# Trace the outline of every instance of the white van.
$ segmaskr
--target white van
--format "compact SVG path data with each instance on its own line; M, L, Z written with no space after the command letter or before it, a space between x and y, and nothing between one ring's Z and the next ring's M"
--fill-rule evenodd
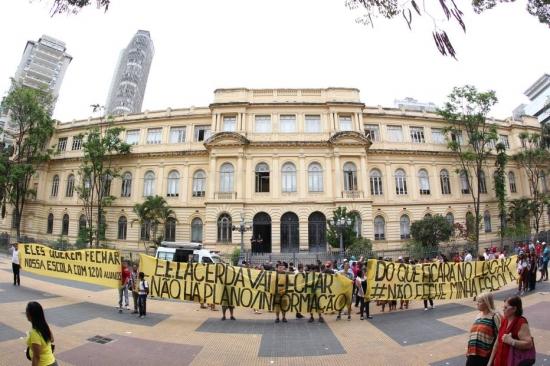
M201 243L177 242L167 242L163 241L157 249L155 257L163 260L189 263L187 262L202 263L223 263L222 258L217 254L209 250L203 249L203 248Z

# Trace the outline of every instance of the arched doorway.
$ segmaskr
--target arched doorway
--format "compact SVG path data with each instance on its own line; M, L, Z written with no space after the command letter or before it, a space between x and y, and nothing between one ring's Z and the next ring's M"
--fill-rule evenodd
M265 212L260 212L255 215L253 219L253 232L251 245L252 252L261 253L271 253L272 249L271 217Z
M308 241L309 251L318 252L322 252L326 251L326 218L324 214L318 211L311 214L308 219Z
M295 213L291 212L286 212L281 218L281 231L281 252L299 252L299 221L298 217Z

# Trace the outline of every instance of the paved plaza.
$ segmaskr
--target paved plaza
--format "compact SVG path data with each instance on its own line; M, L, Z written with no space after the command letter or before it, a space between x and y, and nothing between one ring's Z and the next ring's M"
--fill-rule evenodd
M29 365L24 355L25 344L23 339L30 325L24 315L26 303L34 299L42 304L56 340L56 356L60 365L236 365L430 365L446 366L464 365L468 330L476 314L473 301L437 302L434 310L424 311L421 302L413 302L409 310L380 313L379 308L371 304L374 319L362 322L355 313L351 322L335 320L335 315L325 315L326 323L308 323L306 319L297 320L291 315L287 324L273 322L274 315L269 313L255 314L252 310L236 308L237 321L220 321L221 311L202 310L197 303L148 300L148 316L142 320L127 311L120 315L115 307L119 297L116 290L71 281L52 279L22 272L22 287L13 287L8 257L0 256L0 365ZM533 293L524 297L525 314L530 322L538 352L537 365L550 365L550 283L546 282ZM509 288L498 293L498 309L502 307L501 300L516 291Z

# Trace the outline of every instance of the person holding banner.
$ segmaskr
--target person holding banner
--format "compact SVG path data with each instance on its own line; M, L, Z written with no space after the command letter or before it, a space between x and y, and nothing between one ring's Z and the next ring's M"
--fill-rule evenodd
M132 267L132 271L129 280L128 286L132 293L133 302L134 310L131 314L137 314L138 312L138 301L139 297L138 286L138 268L137 264L133 264Z
M367 296L367 281L363 271L359 270L356 277L355 282L355 286L357 287L357 291L356 296L358 296L360 301L360 319L364 321L364 312L367 319L372 319L372 316L370 316L369 308L370 306L370 301L364 301Z
M119 312L121 313L123 309L123 304L128 311L129 308L129 302L128 285L131 275L131 274L128 268L128 263L125 261L123 261L121 271L121 280L119 288Z
M20 286L20 263L19 256L18 243L14 243L13 245L12 243L12 248L10 248L12 253L12 269L14 278L14 282L13 285L16 286Z
M501 316L495 310L493 297L491 293L482 293L476 299L477 308L480 312L477 316L471 328L467 348L467 359L466 366L484 366L488 365L492 351L501 323Z

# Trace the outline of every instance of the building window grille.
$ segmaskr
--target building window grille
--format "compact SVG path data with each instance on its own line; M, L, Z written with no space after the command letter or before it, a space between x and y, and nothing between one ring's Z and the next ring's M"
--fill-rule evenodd
M425 143L424 129L421 127L410 127L410 131L411 141L414 143Z

